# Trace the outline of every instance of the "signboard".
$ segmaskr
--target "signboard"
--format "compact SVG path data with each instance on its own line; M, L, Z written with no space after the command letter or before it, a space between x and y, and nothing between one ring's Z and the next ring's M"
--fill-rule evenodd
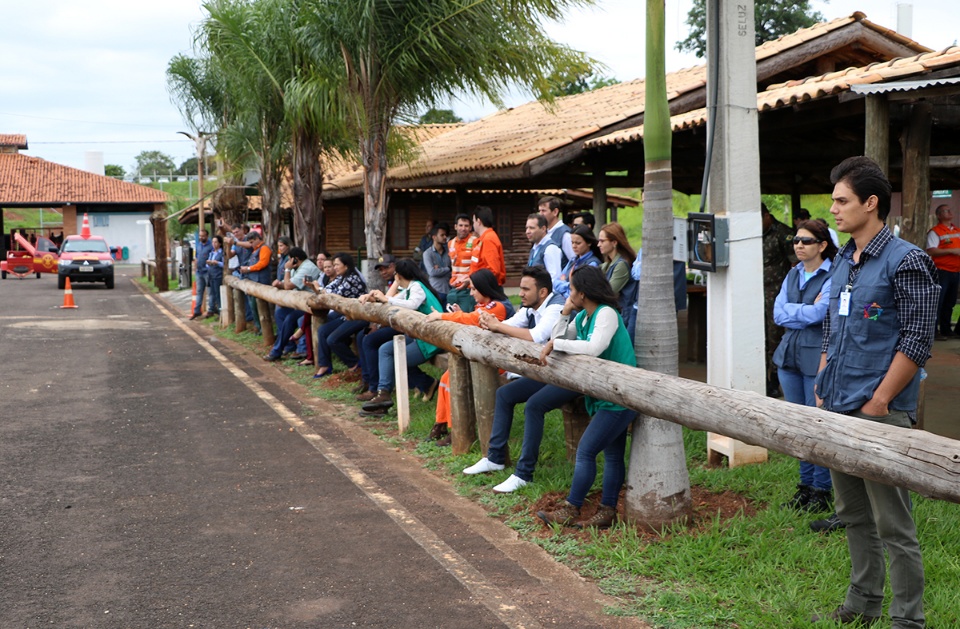
M951 198L953 190L936 190L932 192L932 198Z

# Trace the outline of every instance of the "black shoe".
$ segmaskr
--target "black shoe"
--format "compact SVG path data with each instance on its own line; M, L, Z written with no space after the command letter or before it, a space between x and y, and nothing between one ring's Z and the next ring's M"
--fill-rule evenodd
M812 513L823 513L832 511L833 507L832 502L832 491L814 488L807 503L802 510Z
M832 612L822 615L816 614L811 618L811 622L816 623L822 620L829 620L842 625L853 625L865 627L875 624L880 620L880 616L872 616L861 613L853 612L842 605Z
M814 490L810 485L798 484L796 493L794 495L790 500L781 505L782 508L789 508L797 510L805 510L807 506L810 502L813 495Z
M823 533L828 533L844 529L845 525L840 519L837 513L835 512L827 518L822 520L817 520L810 523L810 527L814 532Z

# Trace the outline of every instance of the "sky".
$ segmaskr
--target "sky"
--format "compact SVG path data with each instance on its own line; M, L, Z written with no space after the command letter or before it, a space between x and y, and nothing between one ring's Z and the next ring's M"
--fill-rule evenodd
M25 154L84 169L86 152L101 152L104 164L118 164L130 172L140 151L159 150L171 156L177 165L196 154L193 142L176 132L189 130L167 92L166 69L171 58L180 53L192 54L193 34L204 16L200 0L166 0L162 3L113 0L35 0L6 4L3 12L5 37L0 46L0 73L4 86L0 103L0 133L26 133L29 147ZM605 65L607 75L626 81L644 76L644 0L597 0L595 7L571 13L563 24L548 24L547 31L556 40L582 50ZM949 16L955 9L955 0L913 0L913 39L929 47L940 50L956 43L957 35ZM890 0L813 0L813 7L830 20L861 9L872 22L896 29L898 2ZM673 44L686 37L690 0L666 0L667 71L676 70L702 62L691 55L677 52ZM496 112L492 104L452 98L446 105L467 121ZM518 105L531 99L519 91L507 96L507 106Z

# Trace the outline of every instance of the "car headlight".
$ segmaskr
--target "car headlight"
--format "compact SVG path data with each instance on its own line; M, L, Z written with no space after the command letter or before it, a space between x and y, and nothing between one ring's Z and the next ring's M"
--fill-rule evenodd
M64 259L59 259L58 262L58 266L65 266L70 264L72 260Z
M108 259L106 260L101 260L101 264L104 266L111 266L113 265L113 261Z

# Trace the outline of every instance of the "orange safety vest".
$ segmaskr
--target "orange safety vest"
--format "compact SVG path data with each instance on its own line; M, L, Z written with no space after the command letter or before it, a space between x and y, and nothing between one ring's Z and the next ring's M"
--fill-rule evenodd
M467 274L469 271L473 254L473 248L476 237L472 234L467 238L462 240L455 237L448 242L448 248L451 261L451 286L457 275Z
M941 223L933 227L932 231L940 238L940 244L935 248L944 249L960 249L960 229L951 224L945 225ZM937 268L946 272L960 272L960 256L950 255L945 256L938 256L932 258Z

